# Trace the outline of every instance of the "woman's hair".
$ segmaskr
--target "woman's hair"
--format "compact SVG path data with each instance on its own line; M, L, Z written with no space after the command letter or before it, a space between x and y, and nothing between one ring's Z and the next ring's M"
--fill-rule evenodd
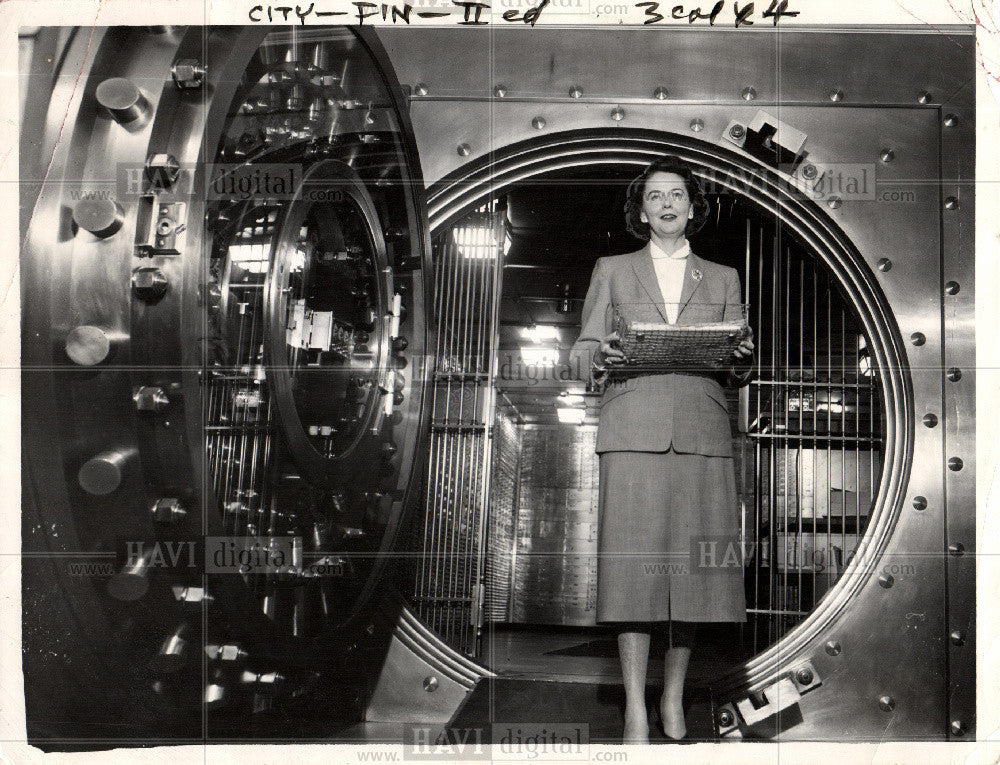
M677 156L668 155L652 162L628 187L624 209L626 218L626 227L630 234L647 242L650 238L649 224L641 221L642 203L646 182L653 173L660 172L674 173L682 177L692 206L693 216L686 224L685 233L690 236L699 231L708 218L709 206L706 197L690 167Z

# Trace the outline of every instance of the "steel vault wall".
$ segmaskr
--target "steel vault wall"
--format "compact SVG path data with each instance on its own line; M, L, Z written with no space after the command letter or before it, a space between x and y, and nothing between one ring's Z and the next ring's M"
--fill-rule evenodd
M853 31L686 30L492 29L380 30L401 83L412 87L411 112L425 177L432 192L446 176L489 161L493 152L534 138L559 143L562 131L589 129L616 135L637 128L703 141L708 148L735 149L725 136L730 121L749 122L759 109L807 134L808 160L826 168L841 163L866 164L876 173L877 190L908 190L915 196L908 204L876 199L825 204L822 211L852 244L892 313L888 319L906 352L906 380L912 387L912 408L893 414L915 424L900 448L913 449L893 507L882 507L882 539L851 598L825 610L823 628L776 663L748 662L746 690L764 689L790 667L810 661L823 684L801 697L802 721L781 733L784 739L886 739L968 737L974 733L974 463L973 198L974 142L973 38L970 30L861 32ZM452 213L431 196L432 227ZM913 574L891 576L892 566L913 565ZM617 161L641 163L623 150Z

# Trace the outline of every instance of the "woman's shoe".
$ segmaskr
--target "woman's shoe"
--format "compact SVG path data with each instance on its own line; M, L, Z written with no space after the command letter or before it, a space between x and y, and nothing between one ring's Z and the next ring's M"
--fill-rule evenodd
M659 731L668 741L675 742L689 741L688 733L686 729L684 735L678 738L671 735L666 732L664 720L658 705L652 708L652 712L657 722Z
M685 733L681 738L675 738L667 733L664 727L662 718L658 712L656 713L657 723L657 729L661 736L669 742L684 743L688 743L692 742L687 731Z

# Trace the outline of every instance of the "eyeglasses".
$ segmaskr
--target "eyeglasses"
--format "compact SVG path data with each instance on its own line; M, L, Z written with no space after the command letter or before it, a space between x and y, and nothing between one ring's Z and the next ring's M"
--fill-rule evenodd
M687 200L688 196L686 191L682 189L673 189L668 192L664 192L660 190L652 190L646 193L645 198L647 201L655 203L662 203L665 199L669 198L672 203L679 203Z

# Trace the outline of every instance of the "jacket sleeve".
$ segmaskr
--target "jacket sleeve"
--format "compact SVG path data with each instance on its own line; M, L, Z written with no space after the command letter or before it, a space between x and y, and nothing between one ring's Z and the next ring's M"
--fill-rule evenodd
M597 261L590 282L581 315L581 331L570 352L570 364L578 379L597 385L603 384L607 376L606 372L596 373L593 365L601 360L599 350L601 342L610 331L609 324L609 317L611 301L609 280L603 257Z
M724 315L724 322L742 322L744 318L741 307L741 293L739 276L735 269L729 269L727 276L726 301ZM726 387L738 388L749 384L756 365L756 354L754 353L750 358L734 362L726 372L722 381Z

